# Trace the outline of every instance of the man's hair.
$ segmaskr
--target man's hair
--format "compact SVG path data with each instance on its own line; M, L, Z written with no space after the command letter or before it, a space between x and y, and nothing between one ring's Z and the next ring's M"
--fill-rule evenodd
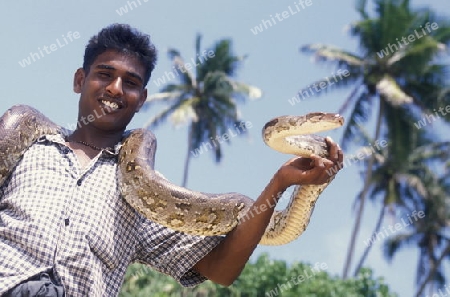
M85 50L83 65L83 69L88 74L90 67L98 56L104 52L111 49L116 50L121 53L136 57L141 62L145 69L144 86L148 83L152 72L156 64L157 56L157 52L155 46L151 43L149 35L142 33L126 24L113 24L104 28L96 35L90 38Z

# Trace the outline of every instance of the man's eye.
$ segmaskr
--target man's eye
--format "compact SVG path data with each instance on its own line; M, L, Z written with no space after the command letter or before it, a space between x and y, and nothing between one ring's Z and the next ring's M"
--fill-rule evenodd
M129 80L127 80L126 83L131 86L137 86L138 84L136 82Z
M100 72L97 74L101 77L106 77L104 78L110 77L110 74L106 72Z

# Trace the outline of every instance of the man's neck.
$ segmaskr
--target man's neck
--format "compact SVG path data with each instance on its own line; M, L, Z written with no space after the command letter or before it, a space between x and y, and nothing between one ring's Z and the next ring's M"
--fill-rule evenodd
M92 147L101 148L113 148L117 143L121 141L124 131L117 131L111 132L97 131L93 129L78 128L68 137L68 141L79 142L84 143Z

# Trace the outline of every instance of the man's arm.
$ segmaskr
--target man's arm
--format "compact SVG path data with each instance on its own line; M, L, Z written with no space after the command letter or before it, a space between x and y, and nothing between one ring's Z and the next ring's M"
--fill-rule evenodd
M295 158L282 165L276 173L253 205L249 212L253 209L267 209L264 211L253 211L252 216L237 225L225 238L220 244L194 266L195 270L207 278L215 282L226 286L231 285L241 272L263 235L273 213L275 206L281 195L288 187L293 185L318 184L323 184L329 179L328 170L336 165L339 170L342 167L343 155L338 145L331 140L327 138L327 143L329 148L330 158L326 159L315 156L308 158Z

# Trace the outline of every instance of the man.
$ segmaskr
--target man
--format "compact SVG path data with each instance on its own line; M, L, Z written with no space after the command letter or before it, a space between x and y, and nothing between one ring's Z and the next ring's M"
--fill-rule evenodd
M224 237L218 236L205 237L181 234L146 219L129 206L120 195L116 174L117 156L126 127L147 98L146 86L156 62L156 51L147 36L126 25L115 24L104 29L90 40L85 51L83 67L77 70L74 76L74 91L80 94L78 125L73 133L65 135L47 135L42 137L28 149L11 175L0 188L0 295L9 296L117 296L127 267L132 262L147 263L156 269L173 277L185 286L193 286L207 279L223 285L230 285L238 277L263 234L273 212L273 207L283 191L291 185L304 184L321 184L330 179L327 170L342 163L342 153L336 143L328 139L330 159L316 157L292 159L280 167L253 205L259 209L266 204L267 211L260 212L240 224Z

